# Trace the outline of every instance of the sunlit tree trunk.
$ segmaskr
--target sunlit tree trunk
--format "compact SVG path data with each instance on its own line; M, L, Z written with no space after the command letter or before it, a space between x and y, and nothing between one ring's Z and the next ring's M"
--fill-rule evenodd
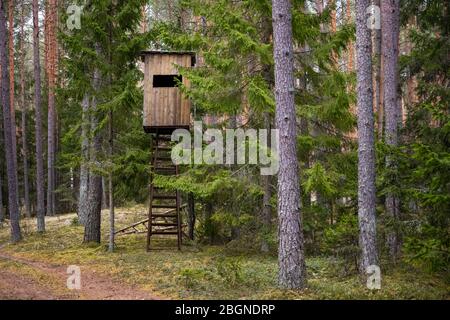
M39 7L38 0L33 0L32 4L33 18L33 53L34 75L34 85L35 93L34 91L35 109L35 123L36 155L36 182L37 204L37 228L38 232L45 232L45 224L44 175L43 161L42 130L41 90L41 78L40 71L41 73L39 46Z
M291 4L289 0L272 0L272 7L273 31L274 39L275 83L276 117L276 126L279 131L280 140L279 145L278 201L279 233L279 251L278 255L279 269L278 280L280 287L288 289L300 289L306 286L306 273L304 251L304 244L301 219L299 178L296 141L296 117L294 99L294 65L293 46Z
M47 46L46 63L48 86L48 119L47 146L48 150L47 155L47 215L52 217L55 213L55 197L54 193L55 187L55 155L56 151L55 144L55 96L56 74L56 54L57 50L56 37L56 0L49 0L46 7L46 18L47 22L46 39Z
M374 93L373 97L374 109L377 113L377 125L378 139L381 140L383 133L383 109L381 103L381 61L382 57L381 52L381 29L375 27L372 31L372 40L373 62L374 60L373 69L373 87ZM372 0L374 5L380 7L380 0Z
M367 25L368 18L367 9L370 4L370 0L356 0L356 22L357 90L357 113L358 135L358 197L359 241L361 253L360 270L364 275L368 266L378 264L378 255L376 241L376 200L375 177L375 150L372 75L372 66L371 31Z

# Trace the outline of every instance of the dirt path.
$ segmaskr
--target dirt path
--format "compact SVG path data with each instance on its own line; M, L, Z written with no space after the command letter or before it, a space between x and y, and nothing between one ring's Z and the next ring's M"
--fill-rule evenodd
M0 299L29 299L50 300L55 299L59 300L70 299L109 300L159 300L160 298L140 289L126 284L120 283L102 274L100 274L81 265L81 290L69 290L67 287L67 266L55 265L18 258L4 252L0 251L0 266L2 262L14 266L13 271L8 268L3 268L0 273Z

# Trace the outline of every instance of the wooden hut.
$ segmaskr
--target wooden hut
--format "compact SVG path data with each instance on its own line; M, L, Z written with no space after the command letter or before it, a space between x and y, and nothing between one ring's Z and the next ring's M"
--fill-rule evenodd
M184 128L188 129L190 125L190 101L182 93L179 87L177 86L179 82L188 87L189 81L179 73L178 66L185 67L192 67L195 63L195 54L191 52L148 51L142 52L142 59L144 63L144 91L143 124L144 130L148 133L170 134L174 130L178 128Z

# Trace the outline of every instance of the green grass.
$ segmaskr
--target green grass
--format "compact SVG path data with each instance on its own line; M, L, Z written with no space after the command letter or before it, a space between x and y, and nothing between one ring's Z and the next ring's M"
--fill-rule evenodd
M33 221L23 221L24 228L24 240L18 244L5 246L2 250L23 258L64 265L78 264L109 275L113 278L127 283L136 285L159 296L175 299L183 298L188 299L448 299L450 286L443 277L429 274L411 266L403 265L382 275L382 290L370 291L361 284L357 276L337 277L333 271L333 262L325 257L307 258L308 274L308 288L301 292L280 290L276 288L277 270L277 258L273 255L264 255L253 252L238 252L219 246L208 246L188 245L180 252L175 249L176 241L167 239L155 240L154 244L159 247L172 245L169 249L145 252L145 235L130 235L117 237L115 253L107 253L107 217L105 213L103 224L105 241L99 245L82 245L83 227L71 224L74 215L68 215L50 219L47 223L47 231L44 235L33 232ZM118 209L118 227L142 219L143 207ZM9 238L8 229L3 227L0 231L0 243L6 243Z

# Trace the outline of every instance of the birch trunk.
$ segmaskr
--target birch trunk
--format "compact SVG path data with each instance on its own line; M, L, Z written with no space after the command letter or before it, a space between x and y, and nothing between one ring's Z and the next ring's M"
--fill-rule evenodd
M17 183L17 173L16 162L14 161L13 138L10 104L10 92L9 73L7 51L7 36L5 8L5 2L0 0L0 62L2 66L1 71L1 97L3 112L4 139L8 185L8 202L10 222L11 232L11 241L14 243L21 240L21 233L19 221L20 215L18 206Z
M275 77L276 125L279 132L280 139L279 148L278 200L279 234L279 249L278 256L279 270L278 281L280 287L288 289L300 289L306 286L306 272L304 254L304 244L301 219L299 178L296 142L296 119L294 99L294 64L292 30L291 4L289 0L272 0L272 11L274 43Z
M36 182L37 204L37 232L45 232L45 217L44 182L43 153L42 138L42 121L41 98L41 78L40 71L41 73L39 46L39 7L38 0L33 0L32 4L33 18L33 52L34 74L34 88L35 90L34 94L35 106L35 123L36 155Z

